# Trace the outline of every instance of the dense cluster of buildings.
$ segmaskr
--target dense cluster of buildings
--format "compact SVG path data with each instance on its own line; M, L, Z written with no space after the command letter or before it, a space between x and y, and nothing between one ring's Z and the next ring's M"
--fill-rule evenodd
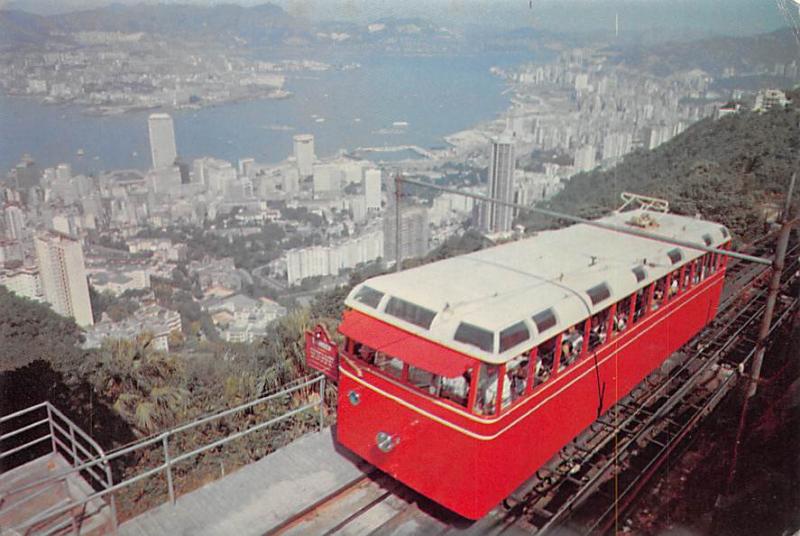
M23 50L16 48L0 55L0 90L9 94L31 96L49 103L71 102L100 113L118 113L130 110L160 107L182 108L215 104L243 98L281 98L291 95L284 88L286 72L298 70L327 70L331 66L310 60L289 60L277 63L251 60L222 49L200 54L189 44L161 39L139 32L131 33L95 31L71 34L79 46L66 47L60 42L45 43L40 47Z
M189 329L179 312L155 301L154 282L181 281L181 290L209 315L224 341L249 343L263 336L269 323L287 313L283 305L248 292L257 285L287 294L306 290L291 288L322 277L341 284L351 271L379 261L388 266L400 259L422 257L469 222L487 236L509 236L520 208L555 195L572 175L615 163L634 148L659 146L701 117L737 112L739 104L722 105L722 97L710 90L710 77L698 69L661 78L606 63L606 58L588 50L572 50L548 65L528 65L500 74L515 82L516 97L503 127L494 123L487 131L465 131L465 144L429 152L422 161L394 163L390 169L345 153L318 159L313 134L295 134L292 153L282 162L267 165L245 157L235 163L207 156L184 162L170 114L153 112L148 119L151 167L147 170L115 170L93 177L74 172L67 163L42 170L27 156L9 173L0 192L0 283L19 295L44 302L87 329L88 344L100 344L104 338L150 336L158 348L169 349L171 334ZM496 204L452 193L419 197L404 195L397 205L394 176L397 172L439 180L450 164L485 174L485 184L456 179L449 186L496 199ZM248 249L269 241L271 249L261 266L240 266L229 251L200 251L180 229L200 229L203 235ZM101 295L135 301L138 308L123 319L93 313L89 285ZM778 90L763 90L754 95L753 109L763 111L787 104L786 96ZM33 69L66 59L59 56L31 63ZM553 157L531 164L532 155L545 153ZM466 155L463 160L451 159L454 154Z

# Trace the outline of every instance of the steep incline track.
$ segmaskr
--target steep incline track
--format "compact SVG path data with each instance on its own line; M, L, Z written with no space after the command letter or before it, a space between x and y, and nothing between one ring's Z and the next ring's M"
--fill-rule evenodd
M669 359L632 392L569 444L499 508L478 522L470 523L446 511L378 471L281 528L280 534L518 534L543 534L568 523L580 533L605 532L632 501L659 467L732 389L753 356L758 325L764 310L767 291L763 282L770 272L768 267L732 261L729 265L718 316L702 333ZM798 300L783 297L776 308L773 332L798 308ZM784 290L792 284L797 270L799 245L789 247L783 281ZM748 254L768 255L771 243L761 240L746 249Z

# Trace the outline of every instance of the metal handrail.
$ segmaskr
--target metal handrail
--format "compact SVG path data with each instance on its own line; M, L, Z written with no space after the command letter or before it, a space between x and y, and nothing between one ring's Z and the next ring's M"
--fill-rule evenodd
M71 456L71 463L73 467L81 464L81 459L78 455L78 449L90 459L98 459L101 472L105 473L105 478L101 478L94 470L86 469L101 488L107 489L113 485L111 470L104 451L97 443L66 416L49 402L45 401L7 415L0 417L0 423L5 423L44 409L46 416L33 422L19 427L0 436L0 442L4 441L35 429L40 426L47 425L49 433L8 450L0 451L0 459L23 452L50 439L50 454L63 452L65 456ZM24 498L5 505L0 511L7 513L22 506L57 483L66 480L67 475L77 471L70 471L63 474L53 475L40 479L33 483L8 490L4 496L17 494L37 486L44 486L44 488ZM108 500L113 529L117 528L115 499L112 495ZM49 512L55 507L51 508L34 516L34 524L52 516ZM77 441L76 436L84 440L89 448ZM67 511L75 505L70 501ZM57 430L63 437L63 441L56 434Z
M113 493L143 479L162 472L166 473L170 500L174 505L175 493L172 481L172 465L185 460L244 436L284 421L296 415L314 408L319 407L319 428L322 429L324 422L324 400L325 378L323 374L307 378L290 387L231 408L176 427L121 449L107 453L100 450L102 456L87 461L71 468L27 484L14 490L18 492L49 481L61 479L71 474L83 471L100 464L105 464L108 471L108 485L103 489L76 502L54 511L43 512L14 527L13 530L25 530L46 519L60 515L76 507L111 494L111 500L113 505ZM229 435L186 453L170 458L168 448L169 437L204 424L293 393L319 384L319 400L308 403L261 423ZM112 483L110 475L110 462L125 455L157 443L161 443L165 459L164 463L116 484ZM82 437L96 445L83 431L76 428ZM113 510L114 529L116 533L116 514ZM61 411L55 410L56 414L63 417Z

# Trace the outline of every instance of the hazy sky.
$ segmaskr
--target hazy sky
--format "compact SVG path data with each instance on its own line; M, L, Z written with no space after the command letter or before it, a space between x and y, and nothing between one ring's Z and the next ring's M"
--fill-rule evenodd
M619 14L622 31L628 30L638 33L662 29L677 34L751 34L773 30L785 24L776 6L775 0L272 0L293 15L312 20L342 20L365 21L389 16L402 17L424 17L444 25L490 25L511 28L531 25L559 31L578 32L613 26L614 14ZM263 4L265 0L161 0L157 2L137 0L0 0L0 7L11 7L43 14L95 7L112 3L134 4L139 3L202 4L235 3L245 5Z

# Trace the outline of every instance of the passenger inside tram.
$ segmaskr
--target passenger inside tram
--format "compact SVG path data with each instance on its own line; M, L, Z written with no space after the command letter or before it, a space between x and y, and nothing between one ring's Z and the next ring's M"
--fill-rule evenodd
M624 332L627 328L628 316L630 311L632 296L628 296L619 302L617 306L613 321L613 329L615 333L619 333Z
M636 304L634 314L634 323L644 316L646 309L647 292L647 288L642 288L637 292L636 297Z
M440 377L440 397L450 400L466 408L467 404L470 384L471 382L470 371L468 370L460 376L454 378Z
M364 344L356 342L354 346L354 354L359 358L365 362L369 364L374 364L376 352L374 349Z
M401 360L390 356L381 352L375 352L374 357L374 364L380 369L392 376L401 379L403 370L404 364Z
M498 387L499 366L495 365L482 364L480 373L478 397L476 402L477 408L477 412L486 415L491 415L495 413ZM505 407L509 405L511 401L511 382L507 374L503 374L503 391L502 406Z
M535 385L540 385L548 380L552 371L554 361L556 346L556 339L555 337L539 345L537 360L534 372L534 377Z
M671 297L677 294L679 290L680 271L676 269L671 275L671 279L669 295Z
M511 401L512 403L524 395L527 383L528 371L528 365L529 361L527 355L521 355L507 363L506 367L507 375L511 383Z
M658 280L656 284L654 293L653 298L652 309L657 310L662 304L664 300L666 288L666 276Z
M566 333L564 334L562 342L562 351L559 368L559 372L571 365L577 358L581 354L583 342L582 325L580 324L576 324L568 329Z
M589 350L592 350L602 345L607 340L607 332L608 316L610 311L607 309L596 314L591 317L591 327L589 337Z

